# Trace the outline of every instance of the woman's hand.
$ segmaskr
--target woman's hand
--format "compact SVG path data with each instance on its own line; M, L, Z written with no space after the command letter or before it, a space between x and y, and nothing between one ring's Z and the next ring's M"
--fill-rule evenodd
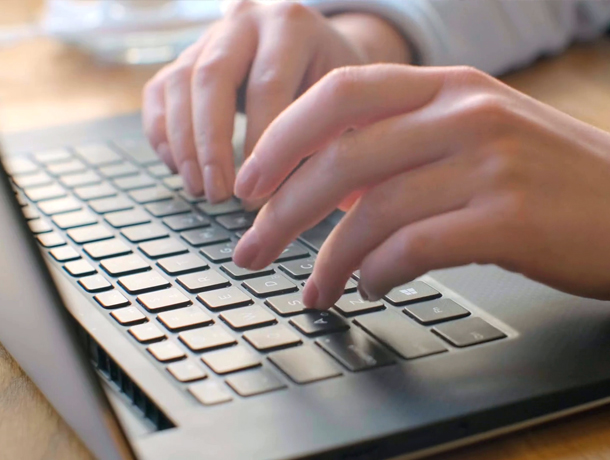
M339 69L329 74L297 100L268 127L236 180L236 195L247 200L268 198L277 190L259 214L252 229L240 240L233 259L240 266L258 270L272 262L287 244L323 218L348 197L359 197L322 247L303 295L307 306L324 309L335 304L352 272L360 267L360 290L364 298L377 299L393 288L431 270L468 264L495 264L570 293L610 300L610 135L574 119L505 86L493 78L469 68L417 68L390 64ZM308 157L308 161L290 176L297 165Z
M406 62L408 55L407 43L388 23L376 17L362 14L346 14L327 19L315 11L296 3L280 3L265 5L245 1L233 4L223 20L217 23L194 45L183 53L179 59L159 72L145 87L143 115L145 131L152 145L167 165L182 174L188 192L194 195L205 193L210 202L223 201L232 195L235 171L231 141L238 94L243 89L248 123L245 150L246 157L269 123L300 94L332 69L343 66L381 61L390 62Z

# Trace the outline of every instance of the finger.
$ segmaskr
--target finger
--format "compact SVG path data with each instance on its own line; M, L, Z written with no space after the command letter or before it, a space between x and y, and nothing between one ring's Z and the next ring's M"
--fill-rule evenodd
M173 172L177 172L177 168L170 150L166 127L165 79L171 72L173 68L172 65L168 65L159 71L145 86L143 90L143 108L142 112L143 122L143 128L151 145L156 151L165 163ZM205 34L198 42L192 45L181 54L181 60L194 60L199 52L205 44L207 36Z
M467 208L440 215L406 226L395 233L365 258L360 268L360 290L371 300L379 299L393 288L410 281L432 270L460 266L472 263L482 264L491 263L498 263L503 259L502 252L507 246L502 244L503 234L499 221L482 208Z
M294 173L262 209L250 231L241 239L235 251L234 260L238 265L252 269L259 266L263 267L275 259L288 244L304 231L314 226L328 215L347 197L353 192L368 186L373 186L396 174L442 158L456 145L460 144L460 131L459 124L448 123L445 119L438 120L432 119L423 112L419 111L382 121L366 128L342 136L341 140L311 158ZM438 132L443 132L445 136L439 136Z
M270 195L302 160L327 145L350 128L365 126L381 119L412 111L423 106L431 100L440 89L443 80L438 70L394 65L345 68L332 72L321 80L296 101L275 120L264 133L249 159L241 169L235 189L237 195L243 199L252 199Z
M222 30L210 40L196 64L192 75L191 84L193 100L192 113L194 124L194 139L199 169L203 174L206 195L209 201L216 202L226 200L231 196L235 173L234 168L232 139L238 89L246 77L256 52L258 38L253 16L244 13L231 20L227 20Z
M481 180L472 164L472 157L464 155L450 158L395 176L370 190L362 198L347 214L333 230L320 250L313 273L307 282L303 296L305 303L309 306L324 309L330 308L343 293L345 284L355 270L359 268L364 258L394 233L403 227L419 221L465 207L478 190Z

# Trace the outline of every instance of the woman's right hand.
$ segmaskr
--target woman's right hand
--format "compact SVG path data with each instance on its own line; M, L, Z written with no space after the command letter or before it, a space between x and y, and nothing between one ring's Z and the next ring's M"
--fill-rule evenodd
M232 195L235 173L231 140L239 91L243 88L245 96L245 110L248 121L244 153L247 157L263 132L272 121L303 92L331 70L342 66L364 64L376 61L404 62L409 54L406 42L388 23L378 17L362 14L349 14L328 18L298 3L257 4L248 0L233 4L223 19L211 27L198 42L185 51L178 60L161 70L145 87L143 106L144 129L152 145L166 164L183 176L187 191L193 195L205 194L210 202L221 202ZM253 207L256 203L245 203Z

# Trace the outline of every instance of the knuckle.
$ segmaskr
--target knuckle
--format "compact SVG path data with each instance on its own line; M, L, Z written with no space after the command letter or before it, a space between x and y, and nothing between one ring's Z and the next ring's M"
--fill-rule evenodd
M168 72L165 78L165 87L172 88L178 86L182 86L190 81L192 70L192 66L181 62L176 62Z
M340 100L348 100L357 95L359 84L359 69L356 67L348 67L335 68L323 78L322 83L325 87L328 93L328 96Z
M311 9L298 2L282 2L272 6L272 11L273 15L287 22L299 22L310 19L313 15Z
M225 70L226 66L225 64L227 57L223 54L218 53L196 64L192 72L192 84L200 87L204 86L213 81L216 81L226 74Z
M272 68L267 68L263 74L252 79L248 86L248 91L253 94L259 94L265 96L272 96L285 93L288 87L288 82L284 77L280 69Z
M524 160L520 154L521 148L513 141L509 139L493 143L488 147L484 153L483 165L484 171L484 177L488 178L490 187L495 190L511 189L522 186L525 182Z
M327 149L325 153L326 160L325 169L335 177L338 175L350 177L349 171L350 163L351 143L349 139L349 135L344 135L332 143Z
M461 87L465 85L470 86L488 86L490 83L496 81L490 75L482 71L471 66L456 66L449 69L447 76L451 84Z
M495 94L490 94L484 93L474 95L468 98L464 105L460 116L465 117L473 126L506 126L512 116L508 105L504 98Z

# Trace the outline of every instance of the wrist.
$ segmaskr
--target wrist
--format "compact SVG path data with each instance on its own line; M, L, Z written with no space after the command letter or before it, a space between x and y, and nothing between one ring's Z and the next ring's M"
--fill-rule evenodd
M345 13L332 16L330 20L334 28L346 38L361 53L367 64L380 63L393 63L408 64L412 62L413 54L409 43L397 29L389 22L375 15L362 13Z

